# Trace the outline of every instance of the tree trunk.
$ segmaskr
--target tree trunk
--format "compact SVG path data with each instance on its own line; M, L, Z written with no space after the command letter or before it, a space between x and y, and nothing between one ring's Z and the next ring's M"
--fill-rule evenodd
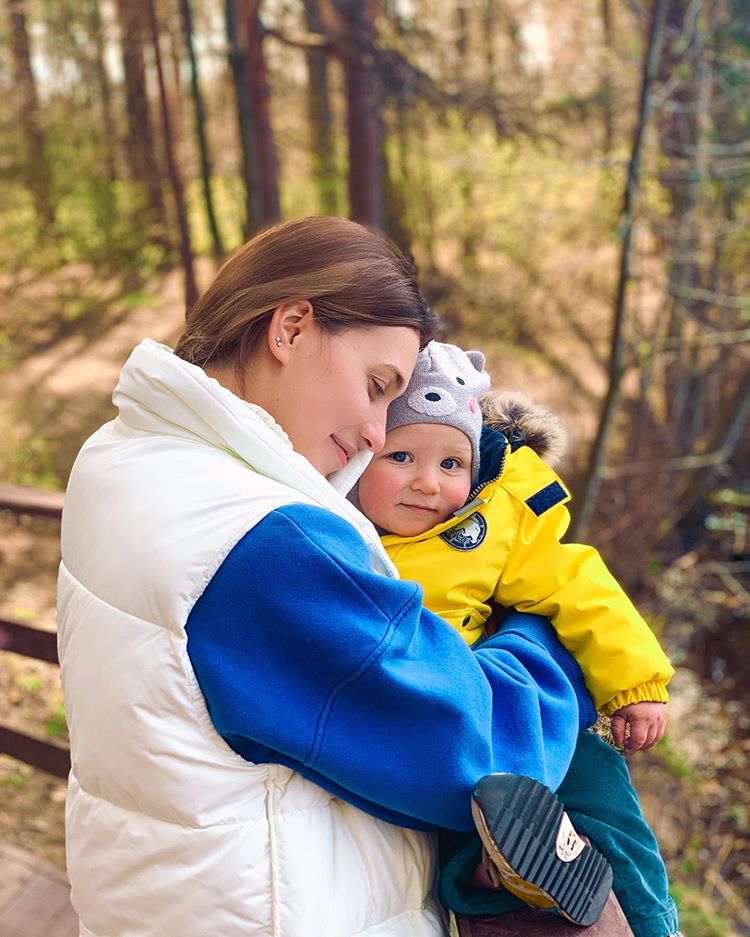
M476 268L478 239L477 224L477 216L474 193L474 181L471 168L464 165L457 171L462 209L461 251L463 264L470 270ZM455 5L456 55L456 66L459 74L467 75L469 61L469 11L468 0L460 0ZM470 116L465 111L460 118L463 131L467 142L470 136Z
M578 508L574 516L571 531L571 539L579 539L585 536L594 507L600 484L600 474L619 396L624 367L624 350L623 331L626 309L626 297L630 274L630 255L633 226L633 202L639 182L643 140L651 109L651 89L657 73L667 12L670 0L655 0L647 49L643 65L638 116L632 147L623 199L622 222L622 238L619 275L615 303L608 373L609 384L601 410L596 434L589 456L588 466L578 499Z
M489 95L494 98L497 88L495 45L495 40L497 28L497 0L482 0L482 40L485 71L485 82Z
M185 280L186 316L198 298L193 269L193 259L187 212L184 195L184 188L175 152L175 143L173 134L159 40L159 29L153 0L145 0L146 12L150 29L158 82L162 119L165 157L175 205L180 238L180 251Z
M412 253L412 233L410 229L408 213L408 193L411 189L409 161L409 127L412 114L404 86L399 81L391 88L388 82L389 75L387 71L380 80L384 95L393 103L391 127L387 127L382 116L385 137L390 139L391 145L385 149L384 232L406 255ZM386 12L397 36L399 49L404 49L406 45L406 29L395 0L390 0L386 5Z
M113 109L111 84L105 63L105 46L99 0L89 0L87 7L87 24L94 46L93 66L98 86L101 105L102 121L105 133L103 149L108 181L113 184L117 179L117 169L116 154L118 137Z
M603 38L601 87L602 103L603 132L602 151L604 156L608 156L612 151L614 139L614 90L612 78L612 57L614 50L614 43L612 21L611 0L600 0L600 7Z
M688 514L705 490L709 475L716 471L717 466L729 462L743 434L747 433L750 422L750 371L747 371L729 401L725 403L723 412L706 441L706 452L716 453L716 461L711 464L705 464L695 469L684 483L678 487L678 507L677 516L671 519L674 525Z
M180 10L185 42L190 64L190 87L195 117L195 129L199 151L205 211L212 242L213 254L218 259L223 256L224 250L215 213L211 185L212 170L205 124L205 109L199 81L198 64L193 41L193 24L190 0L180 0Z
M374 0L326 0L327 8L335 25L336 45L343 65L347 106L347 131L349 166L348 176L349 214L353 220L383 230L385 226L385 190L386 168L384 150L384 136L380 113L382 102L382 91L372 52L376 39Z
M247 191L245 233L246 237L280 217L278 181L278 163L270 116L270 93L263 50L263 32L259 17L260 0L226 0L226 24L231 63L235 88L243 159L243 174Z
M264 34L259 15L261 0L242 0L245 11L245 31L248 62L248 74L254 121L254 134L257 152L260 184L261 227L280 220L280 203L278 177L278 159L271 120L270 105L270 90L263 44Z
M144 16L144 7L140 0L116 0L122 41L122 50L129 138L128 144L134 178L146 187L148 209L152 220L158 227L158 240L165 244L169 244L165 205L162 193L162 183L148 98L144 50L148 41L149 29L147 20Z
M31 65L30 47L23 0L8 0L11 36L11 49L15 90L17 98L20 127L24 142L26 182L34 201L38 235L49 235L54 225L55 213L52 192L52 179L50 167L45 152L45 137L41 126L36 85Z
M257 163L253 143L252 114L247 73L247 58L239 36L237 0L225 0L225 18L228 52L234 87L242 158L241 166L246 195L245 208L245 221L243 227L243 240L249 238L253 231L257 229L262 214L259 199L260 188Z
M305 53L308 78L307 108L313 164L313 173L318 193L318 201L322 214L337 215L339 202L338 181L335 148L335 133L330 105L328 67L328 52L324 49L308 48ZM307 30L313 34L324 34L324 27L317 0L303 0Z
M415 110L416 124L416 161L419 177L419 186L422 196L421 220L421 239L427 258L427 271L433 275L437 273L436 244L437 240L437 197L432 172L432 162L428 144L430 125L424 114L424 105L419 104Z
M181 58L183 54L182 43L184 32L171 12L165 16L161 29L168 43L169 59L170 66L165 75L173 131L177 139L184 139L184 123L181 69Z

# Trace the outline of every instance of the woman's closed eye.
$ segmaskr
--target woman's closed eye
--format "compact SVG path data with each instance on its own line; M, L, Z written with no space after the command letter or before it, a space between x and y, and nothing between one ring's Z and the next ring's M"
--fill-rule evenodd
M375 378L370 378L370 390L369 395L371 400L373 400L385 396L387 384L379 379Z

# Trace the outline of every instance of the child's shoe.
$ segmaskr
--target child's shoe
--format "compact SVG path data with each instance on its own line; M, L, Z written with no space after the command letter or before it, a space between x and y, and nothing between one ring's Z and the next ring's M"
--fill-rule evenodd
M612 871L607 859L576 833L558 798L544 785L528 777L508 774L493 774L480 779L473 792L472 811L479 834L504 888L534 907L553 907L574 924L586 926L598 921L612 886Z

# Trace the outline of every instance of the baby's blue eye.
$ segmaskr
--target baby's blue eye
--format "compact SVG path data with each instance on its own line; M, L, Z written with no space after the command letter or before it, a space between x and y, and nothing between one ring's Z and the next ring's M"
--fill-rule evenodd
M441 463L441 467L448 470L452 470L460 467L460 463L458 459L452 458L446 458Z
M390 458L394 461L401 463L408 461L408 453L401 451L395 452L390 455Z

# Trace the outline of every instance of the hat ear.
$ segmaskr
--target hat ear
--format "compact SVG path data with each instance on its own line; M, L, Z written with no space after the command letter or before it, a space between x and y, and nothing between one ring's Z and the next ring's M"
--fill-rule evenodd
M481 373L484 369L485 363L485 357L483 353L479 351L467 351L466 354L468 358L477 371Z
M419 352L415 365L414 371L418 373L424 373L428 372L432 369L433 365L432 357L428 345Z

